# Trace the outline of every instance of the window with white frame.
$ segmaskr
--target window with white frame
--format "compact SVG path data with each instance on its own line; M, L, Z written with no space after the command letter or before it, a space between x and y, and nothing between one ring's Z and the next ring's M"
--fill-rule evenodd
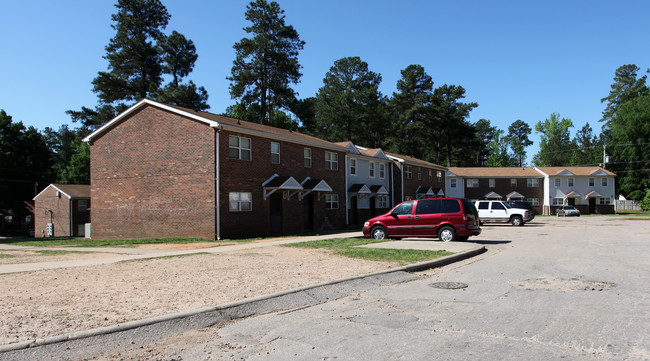
M271 142L271 163L274 164L280 164L280 143L276 142Z
M382 163L379 163L379 177L380 179L384 179L385 177L385 172L386 164Z
M567 186L570 187L574 187L575 182L574 178L568 178L567 181Z
M535 178L531 179L527 179L527 187L539 187L539 179Z
M610 197L600 197L599 200L599 204L602 205L607 205L611 204L611 200Z
M601 185L603 186L607 186L608 184L608 179L604 177L601 180Z
M517 180L516 178L512 178L510 181L511 185L512 188L516 188L517 186Z
M421 167L418 167L418 180L422 180L422 171Z
M552 205L557 206L563 205L564 203L564 198L553 198L552 203Z
M489 186L490 188L494 188L495 186L495 179L489 179Z
M311 168L312 166L312 150L309 148L304 148L304 167L307 168Z
M479 180L477 179L467 179L467 188L478 188L479 186Z
M326 151L325 154L325 168L328 170L338 170L338 154L333 152Z
M339 205L338 194L330 193L325 195L325 199L326 209L338 209Z
M357 171L356 173L357 167L357 160L352 158L350 160L350 175L355 176L357 175Z
M539 199L537 198L528 198L527 200L530 205L533 206L538 206L539 204Z
M252 192L229 192L229 210L232 212L237 212L252 211Z
M437 171L437 178L438 182L442 182L442 173L441 171Z
M595 178L589 178L589 186L591 187L595 186Z
M555 180L554 178L554 184L556 188L562 187L561 186L561 180L560 178L556 178Z
M230 135L229 138L229 158L232 159L251 161L251 139L249 138L242 137Z
M457 184L457 179L455 178L451 178L450 181L450 188L456 188Z
M369 162L369 177L374 178L375 176L375 162Z
M412 167L409 165L405 165L404 170L406 179L412 179Z
M376 208L388 208L388 197L384 195L381 195L376 197Z

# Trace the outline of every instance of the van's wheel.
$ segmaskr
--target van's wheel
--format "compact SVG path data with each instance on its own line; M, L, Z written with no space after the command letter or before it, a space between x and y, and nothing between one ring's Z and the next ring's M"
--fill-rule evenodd
M371 231L371 238L373 239L382 240L387 238L387 235L385 230L384 227L380 226L375 226Z
M438 233L438 237L440 240L444 242L457 241L457 235L453 227L447 226L445 226L440 229Z
M523 220L521 216L513 216L511 220L511 224L514 226L523 226L524 224Z

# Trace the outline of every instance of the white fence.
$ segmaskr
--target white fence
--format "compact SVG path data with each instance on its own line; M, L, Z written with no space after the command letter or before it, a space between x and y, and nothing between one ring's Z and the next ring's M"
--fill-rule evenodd
M616 203L616 210L619 211L640 211L642 210L640 206L640 201L636 200L617 200Z

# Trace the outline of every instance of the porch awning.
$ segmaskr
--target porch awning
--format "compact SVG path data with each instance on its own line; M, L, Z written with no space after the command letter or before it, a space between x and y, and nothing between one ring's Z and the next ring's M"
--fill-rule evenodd
M266 200L268 196L279 190L288 192L284 195L286 199L289 199L303 189L303 188L293 177L279 176L276 174L265 181L262 185L264 192L264 200Z
M578 198L582 197L578 192L574 191L570 191L570 192L566 194L564 198Z
M328 193L334 190L329 186L325 180L317 179L312 179L308 177L302 183L303 190L299 193L299 199L303 198L310 193L314 192L318 192L319 201L323 193Z
M591 191L585 195L585 199L591 198L595 198L602 197L599 193L595 191Z
M365 184L354 184L348 189L348 193L352 195L357 195L361 197L366 197L370 196L372 192L370 190Z
M416 191L416 198L421 199L419 198L431 197L435 196L436 192L432 189L432 187L419 186Z
M381 195L388 195L389 193L386 188L382 185L374 185L369 188L371 192L370 196Z
M498 194L494 192L490 192L485 195L485 199L502 199L503 197Z
M434 195L435 194L439 196L444 197L445 195L444 190L441 188L433 188Z
M511 199L525 199L525 197L521 194L515 191L514 191L510 193L509 193L506 197L508 201Z

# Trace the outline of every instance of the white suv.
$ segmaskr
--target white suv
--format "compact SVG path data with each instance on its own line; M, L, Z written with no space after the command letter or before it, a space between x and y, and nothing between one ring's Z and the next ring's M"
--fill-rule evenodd
M480 220L482 222L495 222L510 223L515 226L522 226L527 222L531 221L534 217L533 213L526 209L518 208L514 208L507 203L502 201L495 201L484 200L480 201L476 201L475 205L478 211Z

